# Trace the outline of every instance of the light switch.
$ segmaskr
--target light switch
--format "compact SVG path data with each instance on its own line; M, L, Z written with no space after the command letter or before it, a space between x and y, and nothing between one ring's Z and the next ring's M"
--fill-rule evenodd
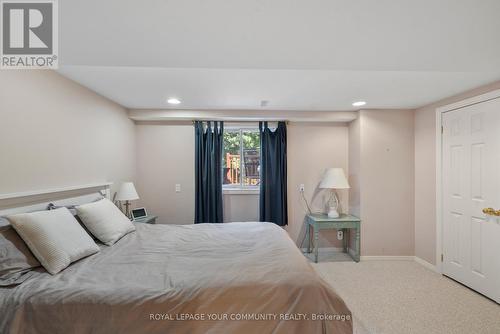
M179 193L180 191L181 193L181 185L180 184L176 184L175 187L175 192Z

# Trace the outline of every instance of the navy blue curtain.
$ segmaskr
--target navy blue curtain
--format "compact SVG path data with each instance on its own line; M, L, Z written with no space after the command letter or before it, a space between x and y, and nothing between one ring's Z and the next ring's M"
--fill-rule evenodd
M261 180L260 187L260 221L271 222L281 226L287 225L288 216L287 215L287 153L286 122L278 122L277 130L273 131L268 127L268 122L259 122L260 138L260 153L261 157L260 176Z
M195 219L194 223L223 223L222 173L223 130L223 122L207 122L195 121Z

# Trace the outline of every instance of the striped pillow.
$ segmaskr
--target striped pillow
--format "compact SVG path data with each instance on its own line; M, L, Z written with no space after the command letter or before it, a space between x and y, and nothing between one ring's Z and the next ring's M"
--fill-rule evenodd
M67 267L73 262L90 255L98 252L99 248L89 235L82 228L67 208L61 208L55 210L34 212L9 216L7 218L35 256L50 274L56 274Z
M99 201L82 205L76 207L77 213L79 217L90 232L106 245L110 246L117 242L121 238L125 235L135 230L135 226L131 222L109 199L103 199Z

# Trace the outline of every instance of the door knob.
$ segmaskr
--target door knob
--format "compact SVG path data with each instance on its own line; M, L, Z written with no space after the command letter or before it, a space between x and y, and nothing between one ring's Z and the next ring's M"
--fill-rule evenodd
M500 210L496 210L492 208L485 208L481 211L485 214L495 216L500 216Z

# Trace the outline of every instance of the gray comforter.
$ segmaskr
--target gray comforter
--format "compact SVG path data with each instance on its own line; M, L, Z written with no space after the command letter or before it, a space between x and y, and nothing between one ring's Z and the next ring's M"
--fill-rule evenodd
M10 288L0 288L0 333L240 333L352 333L351 313L337 294L316 274L284 230L274 224L264 223L232 223L228 224L205 224L184 226L137 224L137 231L127 235L111 247L101 246L101 252L73 264L55 277L42 270L19 286Z

